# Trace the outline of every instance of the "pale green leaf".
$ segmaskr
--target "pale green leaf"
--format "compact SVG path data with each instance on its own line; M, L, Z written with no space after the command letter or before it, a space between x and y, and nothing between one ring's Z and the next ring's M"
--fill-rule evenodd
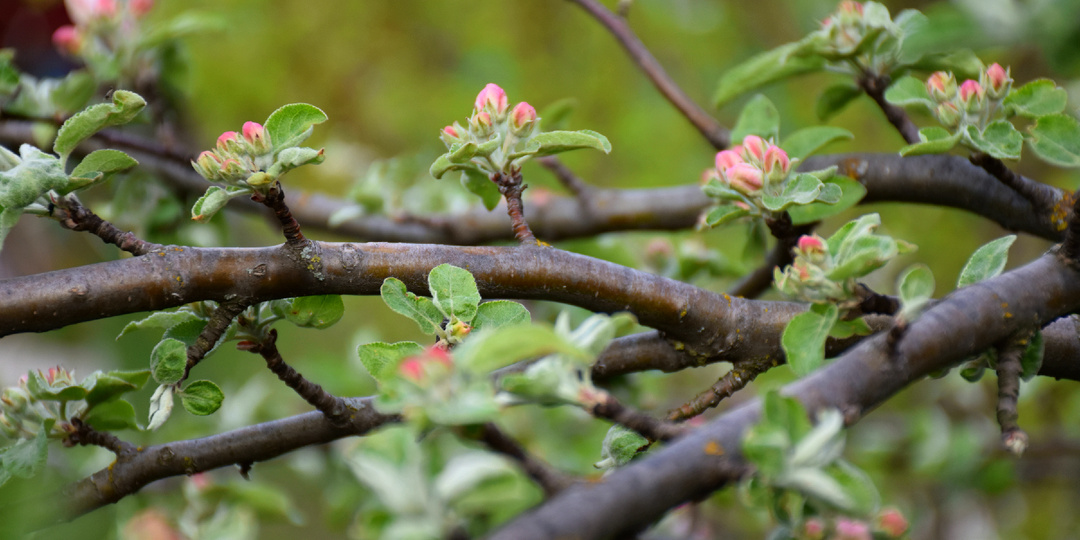
M282 106L271 114L264 123L264 127L268 134L275 150L275 154L286 148L298 146L310 136L313 130L313 126L324 122L329 118L322 110L312 105L301 103L296 103Z
M731 140L740 142L748 135L756 135L767 140L776 140L779 134L780 116L774 104L762 94L757 94L744 107L731 133Z
M798 376L802 377L817 369L824 361L824 347L830 331L838 316L838 308L834 305L813 304L808 311L793 317L782 334L781 343L789 365Z
M991 241L977 249L968 260L961 272L957 284L957 288L965 287L973 284L999 275L1003 270L1007 261L1008 250L1016 239L1016 235L1010 235Z
M420 297L408 291L404 283L393 277L386 279L380 289L381 297L390 309L415 321L423 333L435 335L442 324L444 316L437 306L428 298Z
M428 277L429 288L435 304L445 316L469 323L476 315L480 299L480 295L472 274L461 268L444 263L432 269Z
M393 377L387 370L395 368L402 359L423 353L423 347L416 342L400 342L396 343L375 342L358 346L358 354L361 363L372 377L379 383L385 382L388 377Z
M222 404L225 397L221 389L213 381L199 380L191 383L178 393L183 407L192 415L204 416L212 414L218 410Z

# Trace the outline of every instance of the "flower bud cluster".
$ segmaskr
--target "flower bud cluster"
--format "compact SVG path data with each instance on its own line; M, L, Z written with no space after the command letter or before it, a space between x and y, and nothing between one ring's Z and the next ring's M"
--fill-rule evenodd
M755 135L747 135L741 145L717 153L715 159L715 172L707 171L707 177L719 179L721 183L752 200L758 195L763 186L785 182L791 171L791 162L787 154L780 148Z
M450 150L455 146L470 143L481 144L498 138L504 143L489 156L492 163L496 165L500 170L507 165L503 157L515 148L524 147L530 137L536 133L539 122L535 108L526 102L519 102L511 109L505 90L493 83L488 83L476 97L472 114L467 120L466 127L457 122L443 128L439 136ZM486 159L477 158L476 163L485 170L492 168ZM489 173L499 172L489 169Z
M274 180L264 172L273 162L273 147L270 135L261 124L249 121L244 124L240 133L229 131L218 137L215 150L202 151L192 164L193 168L202 176L208 180L234 184L244 183L251 186L264 185Z
M826 32L833 47L837 53L852 52L862 43L866 32L866 25L864 21L864 6L859 2L848 0L843 0L839 5L836 12L822 20L822 30Z
M28 388L28 377L24 375L20 378L17 386L4 388L0 392L0 435L10 439L34 438L40 430L44 421L49 418L56 418L56 413L31 394ZM54 392L77 384L72 372L58 366L43 372L39 371L38 376L47 385L45 389Z
M816 303L835 303L851 299L854 295L856 283L853 278L840 283L828 278L827 274L835 265L826 241L818 235L805 235L800 237L793 251L794 261L782 271L776 269L774 273L775 286L783 294L792 298L797 298Z
M93 47L101 47L106 40L101 39L108 34L112 38L126 38L133 34L136 21L140 20L153 8L154 0L65 0L66 9L73 24L61 26L53 33L52 40L55 46L63 52L75 56L83 56L92 52L103 52L87 50Z
M802 540L871 540L875 538L882 539L895 539L903 537L908 528L907 519L898 511L892 508L881 510L874 521L873 526L866 521L841 516L831 520L820 517L813 517L803 522L802 526L798 528L795 538Z
M976 125L982 128L990 121L1004 99L1011 89L1013 81L1008 70L995 63L982 73L978 81L969 79L958 85L952 73L942 72L935 72L927 79L926 86L929 95L934 104L933 111L940 124L949 129L962 128L967 125Z
M890 17L888 11L883 5L873 2L862 3L849 0L845 0L839 3L836 11L822 21L820 30L813 35L814 53L834 61L850 60L859 55L861 65L883 68L894 61L897 50L897 40L883 39L883 36L899 36L902 32L900 28Z

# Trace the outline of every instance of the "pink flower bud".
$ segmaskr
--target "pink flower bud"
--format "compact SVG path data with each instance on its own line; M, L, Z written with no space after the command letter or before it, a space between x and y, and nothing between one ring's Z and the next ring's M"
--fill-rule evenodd
M744 162L737 150L731 149L721 151L716 154L715 161L716 170L723 173L730 169L733 165Z
M767 141L756 135L747 135L742 142L742 155L745 160L758 164L763 163L765 153L770 145Z
M78 30L73 25L66 25L60 27L53 33L52 38L53 43L60 51L74 55L78 53L81 46L82 38Z
M129 7L132 13L136 18L140 18L146 15L154 6L154 0L130 0Z
M78 26L84 26L97 19L108 18L113 17L117 11L117 6L115 0L66 0L65 2L68 13L72 21Z
M763 162L763 170L770 180L781 180L787 177L790 170L790 161L788 155L779 146L771 146L766 150Z
M404 377L413 381L414 382L420 382L424 376L424 369L422 360L418 357L412 357L402 361L398 368L399 373Z
M524 136L531 132L537 118L536 109L526 102L521 102L514 107L511 113L511 126L515 134L519 136Z
M236 179L242 176L246 176L249 171L244 166L238 159L230 158L223 161L220 169L222 174L229 179Z
M442 131L446 136L455 139L460 138L460 136L456 129L452 126L448 126L444 127Z
M444 347L432 346L427 349L427 358L431 361L438 363L445 367L449 368L453 368L453 362L448 352Z
M957 126L964 114L955 103L949 101L939 104L935 110L935 114L939 122L947 128L953 128Z
M835 527L835 534L833 538L836 540L872 540L872 536L869 527L865 523L848 519L842 518L837 520Z
M999 99L1004 97L1008 92L1011 86L1012 80L1008 71L998 64L994 63L987 69L985 80L988 94L994 99Z
M490 111L500 116L508 109L508 101L505 91L500 87L493 83L488 83L478 95L475 101L474 108L477 112L483 110L488 107Z
M808 540L823 540L825 533L825 523L819 518L811 518L804 522L802 529L802 538L806 538Z
M864 7L860 2L848 0L840 2L838 9L838 13L846 15L856 15L861 17L864 12Z
M826 249L824 241L820 236L814 235L805 235L800 237L797 243L797 248L804 252L824 253Z
M478 137L485 138L493 133L493 124L491 116L487 111L483 111L477 113L468 120L472 129Z
M209 180L214 180L220 177L222 165L221 160L216 154L210 151L204 151L199 154L196 160L192 162L193 167L200 175Z
M985 89L976 81L968 79L959 87L959 98L965 108L969 112L974 112L980 109L985 96Z
M728 169L724 176L727 180L730 186L737 191L746 195L754 193L761 189L763 182L763 175L761 170L754 166L748 163L738 163Z
M216 145L221 152L234 152L238 147L238 133L234 131L227 131L218 137Z
M909 525L904 516L897 510L893 508L886 508L880 512L877 518L877 528L891 538L900 538L907 530Z
M260 155L268 153L272 148L269 135L261 124L249 121L244 123L242 130L243 136L250 144L256 155Z
M952 73L939 71L932 74L926 82L927 90L931 97L938 102L949 100L956 94L957 85Z

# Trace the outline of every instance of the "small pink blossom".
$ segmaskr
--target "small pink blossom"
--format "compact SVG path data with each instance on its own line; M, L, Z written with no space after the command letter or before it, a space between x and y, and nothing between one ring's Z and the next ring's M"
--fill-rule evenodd
M521 102L514 107L511 113L511 125L515 132L520 135L526 132L530 131L537 118L536 109L526 102Z
M503 114L508 109L508 101L505 91L500 87L493 83L489 83L484 88L477 96L474 106L476 111L480 111L489 105L492 111L499 115Z
M1009 73L1010 72L995 62L986 70L987 92L995 99L999 99L1007 93L1012 83Z
M825 530L825 523L819 518L811 518L804 522L802 529L802 536L808 540L821 540L824 538Z
M868 524L858 521L842 518L837 520L835 527L835 534L833 538L836 540L873 540Z
M750 194L760 190L763 184L763 174L761 170L754 166L748 163L738 163L731 167L725 174L729 184L732 188L744 194Z
M825 250L824 240L820 237L816 235L805 235L800 237L797 243L797 248L806 253L815 252L823 253Z
M959 98L969 109L978 104L984 99L985 93L985 89L975 80L968 79L963 82L959 89Z
M926 83L928 93L937 101L941 102L952 98L956 92L956 83L955 79L951 73L941 71L937 71L930 76Z
M486 111L481 111L474 115L470 120L471 126L478 136L485 137L491 134L493 130L493 123L490 114Z
M231 149L238 141L238 133L234 131L227 131L218 137L216 145L218 149L224 152L231 151Z
M451 368L453 367L453 362L448 352L445 348L432 346L427 349L427 358L444 366L444 367Z
M66 0L65 3L68 13L72 21L78 26L83 26L88 24L97 19L110 18L116 14L117 10L117 6L115 0Z
M720 151L716 154L715 161L716 170L723 173L736 164L744 162L740 155L738 150L732 149Z
M402 361L398 369L401 375L415 382L418 382L422 380L424 375L424 368L422 360L418 357L412 357Z
M767 141L756 135L748 135L743 139L742 148L743 157L748 161L752 161L759 164L763 162L765 153L770 145Z
M457 131L453 126L447 125L449 126L444 127L442 131L445 135L451 138L461 138Z
M877 528L886 534L891 538L900 538L907 530L909 525L905 517L899 511L894 508L886 508L880 512L877 518Z
M77 28L71 25L66 25L58 28L54 32L52 36L52 42L59 50L73 55L78 53L81 46L82 37Z
M763 172L772 179L779 179L786 178L790 170L790 159L784 150L777 146L771 146L766 150L763 162Z
M261 124L249 121L242 126L242 132L244 137L250 144L255 153L260 155L269 152L272 148L269 135Z
M242 131L244 137L250 141L253 141L264 134L265 130L261 124L249 121L243 124Z

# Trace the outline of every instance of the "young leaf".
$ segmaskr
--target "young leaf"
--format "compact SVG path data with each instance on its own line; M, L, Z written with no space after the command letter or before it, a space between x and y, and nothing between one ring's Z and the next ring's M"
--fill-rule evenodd
M203 416L212 414L220 408L225 396L219 387L211 381L205 380L201 380L193 382L178 393L184 408L190 413L194 415Z
M318 150L306 147L290 147L282 150L278 153L275 161L266 171L271 178L276 178L288 171L307 164L312 164L317 165L325 161L325 154L323 149ZM254 174L246 180L251 185L257 185L255 181L251 178L256 176Z
M150 400L148 424L146 428L149 431L154 431L164 424L167 419L171 416L174 404L174 397L175 387L170 384L161 384L155 391Z
M84 379L81 384L88 392L85 398L88 407L92 408L97 405L111 400L124 393L137 390L145 384L151 375L149 370L127 372L115 371L104 373L98 372Z
M61 401L69 401L83 399L87 394L86 389L81 386L77 385L66 386L58 388L53 388L42 376L40 372L36 371L32 371L28 374L27 387L30 394L33 398L38 400Z
M849 83L842 83L828 87L819 97L815 106L815 112L819 120L824 121L828 120L843 110L849 103L863 94L863 90Z
M12 476L23 478L31 478L37 475L45 464L48 452L47 435L55 421L49 418L40 428L33 439L21 439L14 444L0 450L0 469Z
M207 190L196 202L193 206L191 212L193 220L203 222L207 221L225 206L230 199L252 192L251 188L244 188L230 187L226 189L218 186L211 186Z
M1030 137L1028 142L1032 149L1041 158L1049 163L1063 167L1080 167L1080 125L1075 118L1066 114L1053 114L1040 117L1035 126L1029 128Z
M61 157L61 162L66 161L67 156L74 150L77 145L97 132L107 127L125 124L129 122L145 107L146 103L142 97L132 92L121 90L115 90L112 96L113 104L100 104L92 106L70 117L59 129L53 148L54 152Z
M295 298L290 302L288 308L285 312L285 316L288 321L300 327L322 329L328 328L340 320L344 312L344 305L340 295L322 295Z
M432 269L428 277L429 288L435 304L445 316L469 323L476 315L480 298L476 283L471 273L461 268L444 263Z
M802 45L798 43L789 43L756 55L736 66L724 71L713 97L714 105L720 107L740 95L779 80L797 75L823 70L827 60L818 56L799 56L795 54Z
M780 194L774 195L767 192L762 196L762 204L768 209L775 212L781 211L792 205L798 205L807 204L817 200L825 185L813 175L802 173L787 181ZM839 187L834 192L830 193L828 199L835 203L839 198Z
M837 186L841 194L837 203L831 204L816 202L806 205L788 207L787 209L794 225L800 225L810 223L838 214L856 205L864 198L868 190L861 183L845 176L834 176L824 181L823 193L831 185Z
M139 429L133 405L127 401L120 399L116 399L91 408L83 419L92 428L99 431L113 431L125 429Z
M883 265L890 259L900 252L896 241L890 237L875 235L866 235L855 238L834 256L835 266L827 272L827 277L832 280L837 281L864 276Z
M553 131L538 133L529 140L529 146L537 145L538 150L533 157L546 156L573 150L587 148L598 149L606 154L611 152L611 144L605 136L594 131L588 130L580 130L576 131Z
M830 330L829 337L840 339L845 339L855 335L868 335L873 332L863 317L860 317L849 321L838 320Z
M544 356L550 354L563 354L583 364L593 360L590 356L546 325L529 325L527 326L510 326L488 333L484 333L465 341L455 349L455 361L463 368L476 373L486 373L522 360Z
M1006 264L1009 248L1016 239L1016 235L1009 235L989 242L976 250L968 260L960 274L956 288L965 287L996 276L1001 273Z
M718 226L735 220L751 213L747 210L731 204L722 204L712 207L705 216L704 224L710 227Z
M801 160L834 141L853 139L854 135L846 129L829 126L813 126L801 129L789 135L780 145L787 153L790 159L797 159Z
M479 305L476 315L471 323L474 331L486 329L493 330L510 326L522 325L531 323L531 315L524 305L517 302L506 300L497 300L483 303Z
M762 94L757 94L744 107L731 133L731 141L741 141L748 135L756 135L768 140L776 140L779 133L780 118L779 113L774 104Z
M490 211L496 208L502 196L497 185L484 173L473 167L462 169L461 183L468 191L480 197L486 209Z
M399 280L391 277L386 279L380 289L381 297L390 309L415 321L424 334L436 334L440 327L444 318L443 314L429 298L419 297L407 291L405 284Z
M131 322L126 325L116 339L118 340L129 332L149 328L153 328L166 329L181 323L199 319L199 317L190 311L172 311L170 312L161 311L153 313L146 318Z
M973 125L968 125L964 133L969 144L978 150L998 159L1010 159L1015 160L1020 158L1023 142L1023 136L1009 121L999 120L991 123L981 132Z
M648 447L650 443L647 439L635 431L618 424L609 429L602 443L601 456L602 460L594 464L596 469L607 470L622 466L629 462L639 453Z
M87 155L73 170L70 176L81 178L94 178L100 175L103 176L128 169L138 164L136 160L119 150L104 149L95 151Z
M919 135L921 142L905 146L899 152L901 156L909 156L944 153L952 149L959 141L962 135L961 131L954 134L941 127L935 126L919 129Z
M467 142L466 144L458 143L452 146L448 153L448 158L451 163L458 164L463 164L468 162L478 153L478 145L474 142Z
M1043 360L1045 344L1043 336L1040 330L1037 330L1031 338L1021 357L1021 361L1022 369L1021 376L1024 381L1029 381L1037 374L1041 367Z
M781 343L789 364L796 374L801 377L806 375L820 367L824 360L824 347L830 331L838 316L838 308L834 305L813 304L808 311L795 316L788 324L781 337Z
M924 106L928 109L932 110L934 103L931 99L926 87L926 83L914 77L909 76L905 76L892 84L886 91L884 96L887 101L895 105L901 106L920 105Z
M416 342L400 342L391 344L383 342L375 342L358 346L358 354L361 363L371 376L379 383L384 383L388 375L385 370L395 367L402 359L423 353L423 347Z
M477 174L484 174L479 171L476 165L470 162L464 163L455 163L450 160L450 153L448 152L438 157L430 167L429 172L434 178L439 179L448 172L456 170L464 171L471 170L475 170Z
M187 345L178 340L170 338L161 341L155 346L151 354L151 373L156 382L163 385L177 383L183 377L187 360Z
M926 265L917 264L908 268L900 275L898 289L902 308L900 316L911 322L921 311L925 305L932 297L935 287L935 282L932 272Z
M272 113L267 119L264 126L274 147L275 154L283 149L298 146L310 136L313 130L313 126L326 121L328 117L322 110L312 105L301 103L296 103L283 106Z
M1015 88L1005 97L1003 104L1011 114L1032 118L1036 118L1047 115L1061 113L1066 108L1068 95L1065 89L1057 87L1055 82L1049 79L1039 79L1030 82L1019 88Z

